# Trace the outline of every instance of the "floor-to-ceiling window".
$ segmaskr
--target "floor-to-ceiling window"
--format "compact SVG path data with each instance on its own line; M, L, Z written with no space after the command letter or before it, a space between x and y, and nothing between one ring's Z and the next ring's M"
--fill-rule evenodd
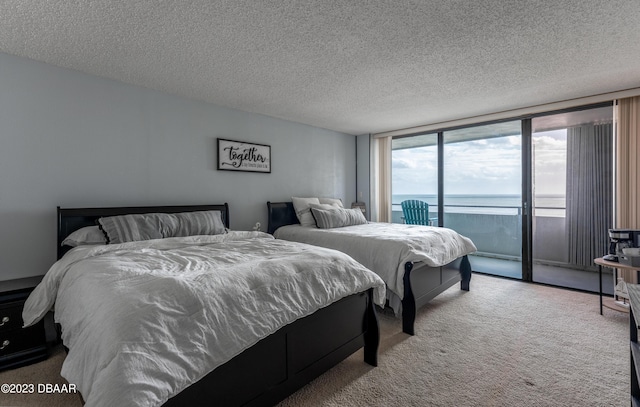
M392 223L403 223L403 215L400 202L407 200L421 200L429 204L429 218L437 219L438 207L438 133L392 139Z
M401 200L412 198L426 200L430 206L430 216L438 218L439 225L451 228L473 239L479 250L470 260L474 271L593 291L598 287L592 259L604 255L612 208L611 198L612 162L611 136L612 105L602 105L560 113L540 114L522 119L438 131L428 134L393 139L393 188L394 222L402 222ZM605 280L605 292L612 291L612 284Z

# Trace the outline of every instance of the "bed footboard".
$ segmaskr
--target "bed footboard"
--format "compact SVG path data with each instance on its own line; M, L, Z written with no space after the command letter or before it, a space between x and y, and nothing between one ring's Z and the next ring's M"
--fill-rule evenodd
M421 307L443 292L460 281L462 290L469 291L470 287L471 271L471 265L466 255L442 267L431 267L427 266L415 267L415 264L410 262L405 263L405 270L403 278L404 288L404 297L402 301L402 317L403 331L411 336L415 334L414 326L417 309Z
M218 368L165 403L164 407L191 405L260 406L274 405L364 346L364 361L373 366L377 366L377 353L379 342L379 328L371 289L362 293L352 295L280 329Z

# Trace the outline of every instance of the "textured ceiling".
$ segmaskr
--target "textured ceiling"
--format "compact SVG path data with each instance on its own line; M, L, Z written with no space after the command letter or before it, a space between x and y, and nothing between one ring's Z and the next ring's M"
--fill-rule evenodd
M307 0L202 0L180 1L137 0L123 1L89 0L0 0L0 51L220 105L352 134L381 132L639 87L640 83L640 4L638 0L363 0L355 1Z

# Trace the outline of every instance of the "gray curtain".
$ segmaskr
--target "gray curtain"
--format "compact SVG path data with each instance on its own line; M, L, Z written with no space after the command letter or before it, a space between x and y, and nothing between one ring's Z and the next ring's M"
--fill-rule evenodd
M567 157L566 214L569 254L569 263L588 268L593 268L593 259L600 257L607 253L608 247L608 229L612 227L612 164L613 146L612 123L606 124L590 124L569 128L567 132Z

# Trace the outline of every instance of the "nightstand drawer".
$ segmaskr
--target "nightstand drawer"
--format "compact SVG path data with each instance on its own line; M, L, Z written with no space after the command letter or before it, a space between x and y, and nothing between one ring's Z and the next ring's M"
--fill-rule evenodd
M33 348L42 347L45 342L45 337L44 328L42 323L39 323L34 326L26 328L20 328L13 330L0 332L0 357Z
M45 332L45 324L42 320L27 329L23 328L22 312L27 298L40 279L35 277L15 280L0 281L0 370L14 368L46 359L48 355L48 347Z
M3 304L0 305L0 333L5 332L9 330L17 329L21 328L23 324L22 315L23 308L24 304L24 300L20 300Z

